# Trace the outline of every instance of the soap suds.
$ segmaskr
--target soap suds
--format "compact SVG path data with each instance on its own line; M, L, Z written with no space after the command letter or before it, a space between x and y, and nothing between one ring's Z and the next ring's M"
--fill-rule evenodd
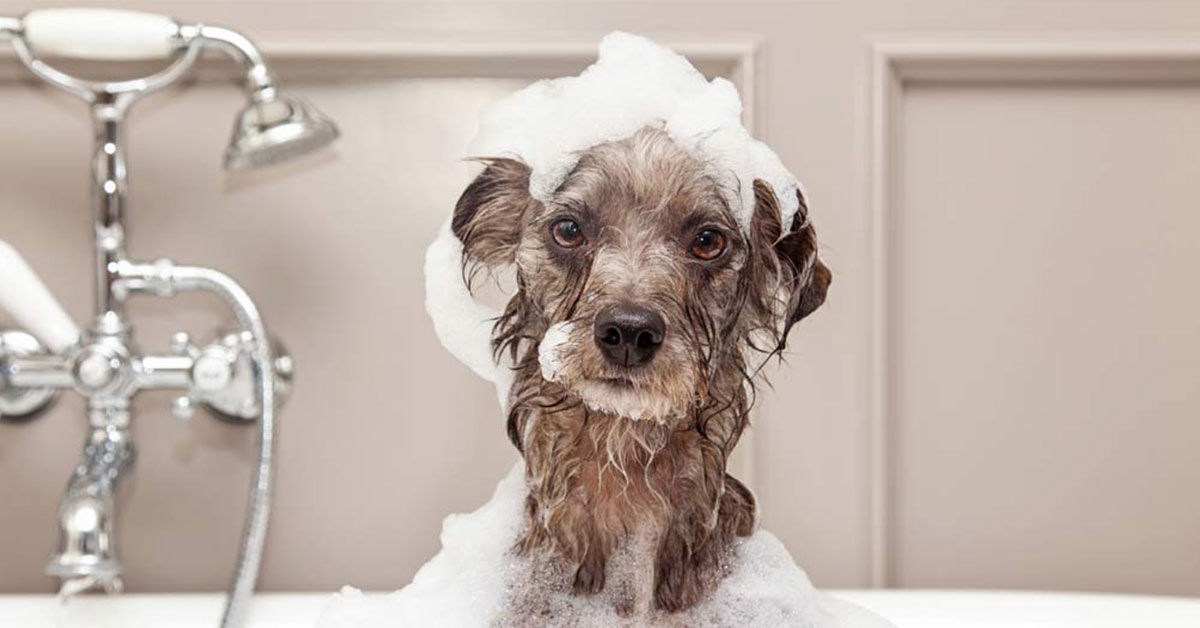
M368 596L351 587L343 588L319 619L317 628L486 628L505 606L505 591L516 560L509 553L523 520L522 507L526 493L523 464L518 463L499 484L491 500L472 514L448 516L444 522L441 536L442 550L419 570L409 585L397 592L381 596Z
M571 321L564 321L551 326L546 332L538 346L538 355L541 374L546 381L556 382L560 379L563 369L561 350L569 342L572 329Z
M577 76L540 81L483 110L479 130L468 151L474 156L519 158L531 167L530 190L535 198L548 200L575 166L582 151L602 143L624 139L646 126L662 127L676 143L708 164L744 230L748 229L754 204L753 180L761 179L770 184L779 200L783 224L789 224L799 205L796 193L800 184L768 146L752 137L741 124L742 102L733 83L721 77L708 81L685 57L648 39L623 32L612 32L601 41L598 60Z
M337 593L318 621L317 628L525 628L669 628L894 628L889 622L844 603L832 603L816 590L779 540L762 529L735 543L726 576L706 601L688 611L669 615L657 612L627 619L616 615L611 595L579 596L556 590L524 560L510 553L522 529L525 491L523 463L518 463L499 484L490 502L471 514L449 516L443 525L441 551L420 569L409 586L395 593L370 595L348 586ZM625 559L618 551L609 572L643 570L644 552L632 552ZM511 604L540 599L539 608L549 611L549 618L536 620Z
M427 249L424 266L426 295L425 307L440 342L453 356L481 377L495 384L500 408L507 410L508 396L514 377L511 363L502 357L498 364L491 349L492 325L501 312L476 301L464 280L462 265L463 244L452 232L451 219L447 219L433 243Z

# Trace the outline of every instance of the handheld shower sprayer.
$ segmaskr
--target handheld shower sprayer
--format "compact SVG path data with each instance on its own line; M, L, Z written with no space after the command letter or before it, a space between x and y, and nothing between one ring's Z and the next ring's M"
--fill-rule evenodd
M198 35L211 45L220 48L239 60L246 72L245 87L249 102L238 114L234 124L232 136L225 156L225 168L232 170L241 170L280 162L318 149L333 142L339 134L336 124L311 105L297 97L282 94L276 86L276 82L257 50L244 36L225 28L198 25Z
M297 97L274 95L267 102L251 102L238 114L231 141L225 155L225 167L230 170L242 170L281 162L315 150L334 141L339 133L334 123L309 104Z
M232 29L180 22L162 15L103 9L43 9L16 18L0 16L0 43L11 42L23 64L37 77L82 99L91 109L95 132L92 203L95 216L96 314L93 324L81 333L17 253L0 241L0 306L32 331L0 330L0 418L30 417L53 402L61 389L73 389L86 398L90 432L85 442L83 461L72 475L58 516L58 546L46 571L63 579L64 595L95 586L119 592L121 570L113 534L116 484L134 461L130 401L141 390L164 389L182 391L171 410L178 418L189 418L195 403L228 420L259 423L258 449L241 547L221 625L225 628L242 626L257 578L267 530L273 466L276 410L291 378L291 359L277 354L256 305L234 280L213 269L175 265L167 259L149 263L130 260L126 252L124 216L128 200L123 120L134 102L181 79L205 50L218 50L232 57L243 71L248 105L238 114L225 160L226 169L238 170L276 163L321 148L338 137L337 126L305 101L280 93L275 77L252 42ZM123 303L135 293L163 297L190 290L206 290L222 298L235 313L240 330L206 346L195 346L184 333L175 335L172 355L139 354ZM155 74L135 79L100 81L78 78L45 62L51 56L103 61L164 60L168 64Z

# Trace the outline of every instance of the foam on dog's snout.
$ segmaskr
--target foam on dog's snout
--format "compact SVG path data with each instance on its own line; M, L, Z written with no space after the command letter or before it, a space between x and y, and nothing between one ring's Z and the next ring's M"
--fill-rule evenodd
M768 146L752 138L741 123L742 103L734 85L723 77L708 81L685 57L642 37L614 31L601 41L598 60L578 76L539 81L482 111L479 132L468 149L471 155L483 157L517 157L531 166L530 191L537 199L548 200L576 165L580 152L602 143L624 139L645 126L660 126L681 146L710 165L743 229L748 229L754 204L753 180L762 179L771 185L780 201L782 224L789 224L799 205L795 194L800 184Z
M542 376L548 381L559 382L564 367L562 360L562 350L565 344L570 340L570 336L573 326L570 321L563 321L552 326L547 330L539 344L538 350L539 364Z

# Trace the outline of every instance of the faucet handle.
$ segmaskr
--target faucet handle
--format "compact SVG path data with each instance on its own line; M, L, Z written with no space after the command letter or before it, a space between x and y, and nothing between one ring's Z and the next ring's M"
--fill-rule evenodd
M30 11L23 18L24 35L30 47L39 53L99 60L136 60L169 58L184 42L179 35L180 26L171 18L162 15L126 10L91 8L49 8Z
M21 421L36 417L56 400L59 391L53 388L30 388L11 385L10 378L19 370L14 364L14 358L28 358L46 355L45 350L35 337L22 331L12 330L0 330L0 419Z
M251 356L251 348L255 340L249 332L219 333L219 341L198 350L192 370L192 399L218 418L237 423L251 423L259 418L261 410L256 393L255 374ZM294 365L290 354L278 338L271 338L273 361L272 367L277 406L282 405L288 397L294 375Z
M79 329L32 269L15 249L0 239L0 274L4 279L0 284L0 310L6 311L17 323L26 329L52 351L60 355L78 342L80 335Z

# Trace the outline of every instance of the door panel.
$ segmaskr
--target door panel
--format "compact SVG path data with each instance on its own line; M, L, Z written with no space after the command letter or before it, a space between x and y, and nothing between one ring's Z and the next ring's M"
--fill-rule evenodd
M1195 188L1200 168L1193 155L1200 144L1200 89L1185 85L951 85L915 83L904 88L899 176L902 202L895 219L895 463L897 584L918 587L997 587L1200 593L1200 506L1189 489L1200 484L1195 452L1200 440L1200 300L1193 275L1200 264Z

